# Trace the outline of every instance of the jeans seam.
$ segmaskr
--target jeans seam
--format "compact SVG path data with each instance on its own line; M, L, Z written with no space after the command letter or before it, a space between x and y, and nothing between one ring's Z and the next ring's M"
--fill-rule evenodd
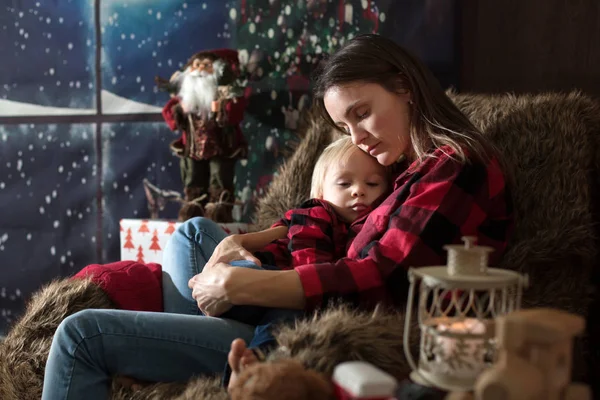
M88 337L84 337L79 341L75 347L71 356L73 361L72 363L71 370L69 376L69 382L67 386L66 395L65 399L68 399L72 381L74 369L75 368L76 360L75 354L76 354L81 344L86 340L88 340L96 337L101 335L103 334L99 333Z
M193 250L189 253L191 253L192 263L193 275L191 276L195 276L198 272L198 269L196 253L195 248L195 239L190 236L188 236L189 243L189 247ZM194 313L198 314L199 309L196 301L193 297L193 288L191 293L192 299L196 302L196 306L193 309L192 313Z
M154 336L146 334L132 333L106 332L102 332L89 336L87 336L78 342L73 353L74 354L82 343L86 340L92 339L101 336L133 337L139 339L144 339L161 340L175 343L192 345L197 347L201 347L207 349L215 351L224 352L228 352L228 349L221 350L213 346L209 346L205 344L199 344L181 340L179 339L175 339L162 336Z
M207 237L209 238L214 242L215 246L219 244L218 243L214 236L209 233L209 231L200 226L199 225L197 231L196 236L199 232L203 237ZM206 254L204 254L204 250L203 246L199 246L199 248L202 253L202 254L207 261L208 263L208 259ZM194 258L195 256L195 251L194 253ZM196 267L196 271L198 270ZM192 238L189 239L192 240Z

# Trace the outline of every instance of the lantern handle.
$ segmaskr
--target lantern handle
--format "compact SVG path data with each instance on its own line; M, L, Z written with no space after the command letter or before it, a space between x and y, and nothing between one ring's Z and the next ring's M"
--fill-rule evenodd
M477 241L477 237L475 236L464 236L461 238L464 243L464 245L466 249L470 249L474 247L475 246Z
M429 386L436 387L436 385L420 373L419 369L413 358L410 346L410 332L413 303L415 282L415 277L411 268L408 272L409 284L409 289L407 303L403 340L403 345L405 356L412 371Z

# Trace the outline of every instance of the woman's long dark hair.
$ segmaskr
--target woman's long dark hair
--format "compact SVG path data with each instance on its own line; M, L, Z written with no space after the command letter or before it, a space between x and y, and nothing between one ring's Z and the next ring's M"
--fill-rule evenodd
M433 74L413 55L391 40L375 34L367 34L354 37L339 50L323 62L315 74L314 101L320 113L330 124L335 125L324 106L324 94L332 87L356 82L377 83L394 94L410 92L412 102L410 120L410 136L416 158L422 160L431 150L432 146L436 148L446 145L451 147L463 162L468 159L464 150L468 148L469 156L484 160L490 158L489 147L484 141L481 133L448 97Z

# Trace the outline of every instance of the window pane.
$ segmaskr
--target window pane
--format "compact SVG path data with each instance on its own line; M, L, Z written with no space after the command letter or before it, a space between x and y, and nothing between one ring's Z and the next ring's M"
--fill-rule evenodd
M160 111L160 109L147 107L143 104L161 107L168 99L167 94L155 90L154 76L168 78L185 63L190 56L199 50L225 47L229 46L228 11L224 1L156 1L152 2L142 1L103 0L101 10L102 40L103 44L102 67L102 76L104 95L108 97L103 99L103 111L107 114L152 111ZM124 107L118 106L115 100L116 95L139 103Z
M86 265L97 261L97 214L96 199L97 187L94 125L20 125L0 126L0 207L2 214L0 221L0 257L3 261L0 265L0 333L22 311L24 300L35 290L52 279L71 275Z
M3 60L0 64L0 116L28 115L46 115L72 113L95 113L95 107L95 43L93 1L64 1L16 0L11 2L4 2L0 7L0 47L3 52ZM31 105L61 108L31 107ZM27 107L14 102L28 103Z
M104 124L102 130L103 142L103 175L102 184L104 197L103 224L104 236L103 257L106 262L112 262L119 259L119 221L123 218L136 218L145 219L150 218L142 180L147 179L154 185L166 190L183 191L179 171L179 159L170 152L169 143L178 137L163 123L119 123L117 124ZM180 204L170 203L160 214L161 218L176 218ZM130 259L135 259L134 253Z

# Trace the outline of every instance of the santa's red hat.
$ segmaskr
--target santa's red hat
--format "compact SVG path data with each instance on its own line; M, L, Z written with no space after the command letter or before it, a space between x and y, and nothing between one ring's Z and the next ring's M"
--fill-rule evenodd
M213 58L216 60L221 60L225 62L230 70L235 75L239 75L239 56L237 50L233 49L222 48L222 49L203 50L196 53L191 57L185 67L187 68L193 61L195 59L203 57L208 57Z
M206 52L212 53L220 59L222 59L232 65L239 66L239 55L237 50L231 49L218 49L214 50L210 50Z

